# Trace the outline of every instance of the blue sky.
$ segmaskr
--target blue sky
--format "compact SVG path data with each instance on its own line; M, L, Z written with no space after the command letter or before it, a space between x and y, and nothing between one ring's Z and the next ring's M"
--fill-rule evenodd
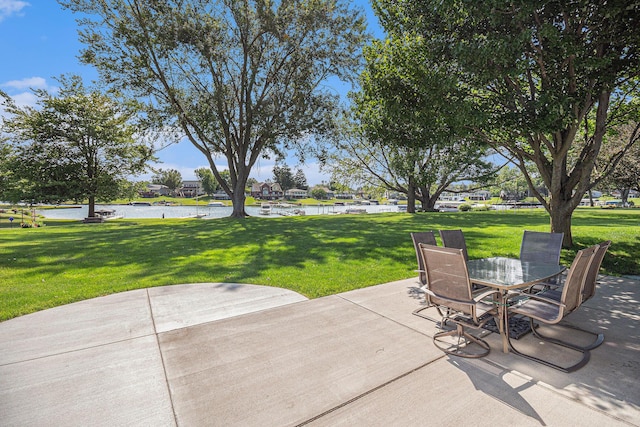
M36 102L29 88L55 90L57 82L53 78L62 74L77 74L82 76L87 84L98 76L93 68L81 65L76 57L83 46L77 40L78 27L72 13L64 9L54 0L0 0L0 57L3 63L0 67L0 89L12 96L19 105L32 105ZM195 179L194 169L207 166L206 158L187 141L182 141L157 153L162 163L156 166L165 169L176 169L180 171L184 179ZM308 159L305 165L298 165L293 155L288 163L294 170L298 167L302 168L310 185L318 184L323 180L328 180L328 176L321 174L313 159ZM251 176L262 182L272 177L273 161L262 159L254 169ZM381 33L368 0L356 0L352 3L365 9L370 29L379 37ZM346 92L347 87L340 87L339 92ZM220 161L219 166L226 168L224 161Z

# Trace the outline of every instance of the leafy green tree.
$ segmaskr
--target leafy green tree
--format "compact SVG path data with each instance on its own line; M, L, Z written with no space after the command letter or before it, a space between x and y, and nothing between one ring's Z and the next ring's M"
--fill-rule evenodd
M350 174L360 183L378 184L387 189L407 195L407 212L414 213L416 198L420 200L424 209L432 210L440 194L454 181L476 179L491 173L490 165L482 160L487 148L470 137L467 125L475 118L474 105L466 100L456 79L444 68L433 67L423 52L423 41L418 37L392 36L383 41L376 41L365 50L366 67L360 78L361 90L351 95L354 101L352 137L344 137L332 171L340 175Z
M30 184L26 180L22 179L16 174L17 170L22 164L18 155L6 138L0 138L0 200L15 203L26 198L25 195L29 193L26 187ZM4 94L0 91L0 96L9 96Z
M174 194L176 194L177 190L182 187L183 183L182 175L178 170L174 169L162 170L164 169L159 169L156 174L152 178L152 183L160 185L164 185Z
M333 179L331 179L329 185L329 189L332 191L342 193L347 193L351 191L351 187L348 185L343 183L343 182Z
M416 200L420 201L424 210L433 210L440 194L456 181L476 178L486 171L489 166L477 158L476 144L468 144L463 141L457 144L446 147L417 147L397 146L390 150L386 145L357 138L343 138L341 143L330 157L327 167L335 180L370 187L381 187L388 190L407 195L407 211L413 214L416 210Z
M12 183L22 185L20 189L14 189L14 197L33 202L54 202L89 199L89 216L94 216L96 199L108 201L127 194L130 187L127 177L143 172L146 168L146 162L152 158L152 149L134 138L136 128L132 122L135 113L95 89L86 88L79 76L60 77L61 89L57 95L53 95L44 90L35 90L37 107L18 107L9 96L3 96L5 109L9 115L4 118L2 129L8 136L13 153L10 160L11 165Z
M274 182L279 184L283 192L295 187L295 183L294 176L291 169L288 165L281 166L277 164L273 167Z
M630 121L639 112L634 102L638 95L638 86L632 83L640 73L637 53L640 48L640 2L551 1L524 1L502 0L465 2L374 0L373 4L386 30L397 36L418 36L424 41L422 52L434 67L448 70L468 92L467 97L477 103L481 123L475 119L470 125L478 136L513 159L524 175L531 190L549 213L551 221L551 231L564 233L564 247L572 246L571 218L583 195L592 185L591 175L607 129L613 116L622 123ZM533 162L550 195L547 199L535 187L526 166L527 161ZM433 81L424 81L424 86L438 90Z
M327 193L324 189L319 187L316 187L311 190L311 197L317 200L323 200L327 199Z
M495 180L495 184L497 188L497 191L501 199L508 200L519 200L524 198L527 187L527 183L525 178L521 171L516 167L505 166L498 173Z
M200 181L204 192L208 195L213 195L220 187L212 173L210 169L204 168L200 168L195 170L196 175Z
M636 123L631 123L620 126L614 129L608 134L596 165L596 172L608 168L610 164L615 163L615 167L612 172L605 176L601 183L611 189L620 190L622 202L626 204L630 190L640 191L640 122ZM622 147L628 147L624 152L619 149Z
M139 196L142 193L147 191L148 186L148 182L142 181L126 181L122 183L122 193L121 197L125 199L132 200Z
M207 159L212 172L233 203L232 217L245 217L245 189L251 168L260 157L272 154L280 155L288 148L309 149L303 146L310 133L320 139L331 131L338 98L325 83L328 78L350 79L360 60L359 52L365 38L364 13L350 7L348 0L297 0L272 2L268 0L180 0L171 2L142 0L60 0L62 6L83 14L81 40L86 46L81 60L96 66L104 80L121 90L149 100L149 117L155 117L161 125L179 127L190 141ZM230 175L230 184L224 180L213 160L219 156L226 158Z
M296 188L303 190L307 190L308 186L307 179L302 169L297 169L296 172L293 177L295 189Z

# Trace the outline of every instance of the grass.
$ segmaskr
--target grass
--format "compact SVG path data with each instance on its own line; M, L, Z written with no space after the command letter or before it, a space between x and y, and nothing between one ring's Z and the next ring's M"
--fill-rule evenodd
M541 209L533 211L354 215L297 217L200 220L190 219L125 219L99 224L82 224L76 221L45 221L46 227L26 229L16 227L0 229L0 321L79 300L140 288L185 283L218 282L245 283L283 287L313 298L415 276L416 260L409 233L413 231L460 228L464 230L471 259L498 255L517 257L523 229L548 230L548 216ZM562 262L569 265L576 250L606 239L614 240L603 265L606 274L640 274L637 261L640 256L640 209L578 209L573 220L574 249L563 251Z

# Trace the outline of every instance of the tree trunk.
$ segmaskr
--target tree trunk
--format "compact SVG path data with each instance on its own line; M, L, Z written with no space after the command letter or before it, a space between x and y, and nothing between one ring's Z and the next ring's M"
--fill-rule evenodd
M407 192L407 213L415 214L416 212L416 187L414 182L410 177L409 180Z
M238 180L234 186L232 196L231 194L233 209L232 213L230 216L234 218L244 218L248 216L245 210L245 186L244 182L247 180Z
M88 199L88 217L94 217L95 215L95 196L91 195Z
M621 198L622 206L624 207L628 206L628 197L630 192L630 188L624 188L621 192Z
M563 201L555 202L552 195L552 200L549 207L549 211L551 226L551 232L558 233L564 233L563 242L563 248L569 248L573 246L571 228L571 224L573 209L571 207L570 201Z
M423 211L427 212L431 212L436 211L435 206L436 201L437 203L438 195L435 194L430 194L429 190L429 186L423 186L420 186L422 207Z
M233 187L233 192L230 194L231 198L231 202L233 205L233 212L231 212L231 218L244 218L248 216L244 208L246 198L244 192L248 177L243 177L239 176L235 183Z

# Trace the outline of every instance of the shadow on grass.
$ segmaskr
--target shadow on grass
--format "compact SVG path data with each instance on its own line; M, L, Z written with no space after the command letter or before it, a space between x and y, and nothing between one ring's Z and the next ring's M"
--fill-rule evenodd
M95 296L133 289L171 284L211 282L246 283L284 287L312 298L415 276L415 255L409 233L415 231L461 228L465 232L470 257L503 256L517 257L523 229L548 230L548 217L543 211L510 213L490 212L352 215L264 218L197 220L119 220L102 224L66 223L35 230L24 230L10 234L0 246L8 261L4 279L0 286L0 297L50 299L55 302L44 303L41 308ZM638 255L638 236L614 242L603 264L605 272L632 272ZM611 226L604 215L595 213L575 220L577 250L608 238L599 228ZM639 215L620 216L615 223L637 223ZM575 253L563 250L563 262L570 262Z

